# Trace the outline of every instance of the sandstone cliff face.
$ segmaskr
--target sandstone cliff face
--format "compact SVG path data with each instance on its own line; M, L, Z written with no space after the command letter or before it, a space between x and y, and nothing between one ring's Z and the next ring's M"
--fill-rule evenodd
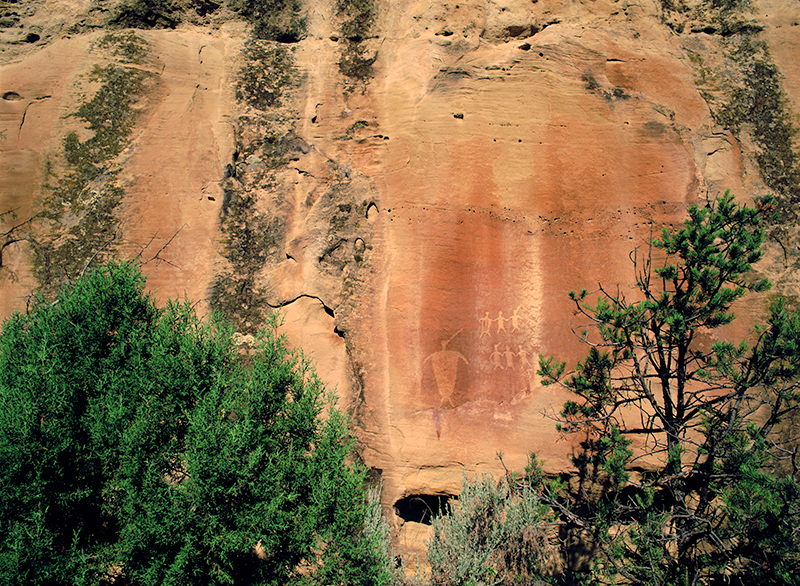
M348 41L342 32L347 20L332 1L307 3L307 38L279 48L295 65L279 70L274 54L263 63L268 76L286 75L289 84L265 107L249 106L238 74L247 32L244 23L223 19L135 33L146 42L148 57L136 66L152 76L126 149L114 159L115 179L124 190L113 229L117 256L143 255L150 286L161 299L187 295L205 312L212 306L234 315L244 334L256 329L264 313L280 307L287 337L304 348L353 414L365 463L381 471L387 508L409 495L455 494L464 469L501 473L496 451L503 450L507 466L521 469L530 450L539 452L550 470L568 469L571 445L559 438L548 415L558 410L565 397L534 375L539 354L575 359L581 350L571 328L580 328L563 293L570 289L627 286L634 272L628 255L663 226L682 221L686 205L729 188L744 198L776 190L757 163L765 143L744 119L737 135L720 123L729 88L746 83L731 56L743 26L750 38L765 41L789 103L800 104L800 5L772 0L752 0L753 12L671 10L656 1L534 2L523 0L441 2L386 0L376 2L369 34ZM32 216L47 197L47 160L58 168L64 135L82 125L72 117L92 65L115 60L112 50L99 47L104 31L67 33L70 18L44 4L19 20L20 36L32 25L50 33L35 41L4 45L5 64L0 67L0 212L15 208L17 221L7 217L0 233ZM3 249L2 315L25 307L25 297L34 287L30 245L9 236ZM761 270L776 277L785 292L796 295L794 225L778 229ZM394 516L401 547L418 548L425 528ZM86 23L103 21L86 3L74 3ZM11 235L37 229L23 225Z

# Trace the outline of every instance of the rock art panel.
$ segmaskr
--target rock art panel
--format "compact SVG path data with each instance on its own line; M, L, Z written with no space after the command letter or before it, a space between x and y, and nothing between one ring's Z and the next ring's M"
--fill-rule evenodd
M420 316L420 348L424 359L420 373L419 398L408 402L409 411L428 408L454 409L469 402L515 403L530 395L533 360L540 344L537 328L540 300L536 300L532 242L510 237L502 222L487 219L484 234L468 236L467 232L477 228L474 222L459 225L447 237L475 248L466 255L464 250L441 243L426 255L429 263L424 276ZM504 246L505 250L496 250L496 244L517 240L518 246ZM426 240L436 242L431 234Z
M355 358L365 364L364 395L375 421L367 460L383 470L388 503L413 492L440 494L457 489L463 466L500 473L496 450L504 450L509 465L520 469L529 450L538 450L554 469L569 465L570 445L559 441L549 414L559 409L565 398L556 387L542 387L535 375L539 354L577 358L580 347L571 327L578 327L565 294L570 289L631 282L630 250L645 245L655 227L681 221L685 204L699 196L699 179L690 135L681 128L707 118L708 112L694 87L691 70L679 61L655 54L646 42L552 23L532 38L524 51L509 43L480 43L455 51L431 33L429 44L385 43L376 88L368 100L353 96L363 118L376 111L381 135L392 137L388 142L346 145L354 167L375 173L381 214L375 226L385 263L373 277L374 296L365 296L360 310L368 327L351 327ZM664 92L657 71L670 70L669 92Z

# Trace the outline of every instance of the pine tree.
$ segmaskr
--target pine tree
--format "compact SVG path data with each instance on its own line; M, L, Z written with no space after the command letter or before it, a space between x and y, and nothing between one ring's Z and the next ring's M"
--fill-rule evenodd
M761 258L762 218L772 204L768 197L755 209L737 204L728 193L704 207L691 206L684 226L673 233L665 229L643 259L633 254L637 274L634 298L601 288L595 304L591 304L586 290L569 294L579 313L590 321L581 338L591 346L587 356L567 375L565 363L541 357L539 370L546 384L560 384L575 396L562 407L559 429L567 434L580 434L583 450L576 458L579 481L570 492L567 487L542 484L546 500L559 509L565 522L590 532L597 551L592 580L599 583L623 580L632 584L800 584L800 485L797 428L790 423L800 400L800 317L780 298L770 304L768 325L756 328L746 341L704 343L721 327L734 321L733 304L748 293L768 290L769 282L750 278L750 266Z

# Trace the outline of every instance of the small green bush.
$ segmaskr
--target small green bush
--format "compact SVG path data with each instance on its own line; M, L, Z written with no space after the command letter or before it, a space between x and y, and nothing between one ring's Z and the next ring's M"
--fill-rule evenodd
M306 28L306 22L302 14L302 7L299 0L229 0L228 4L231 9L237 12L253 24L252 36L258 39L282 42L297 42L305 36Z
M108 33L98 42L98 47L103 49L110 48L114 56L118 57L121 63L131 63L138 64L142 63L148 52L147 42L131 30L119 33Z
M192 12L201 17L211 14L221 7L223 0L124 0L115 9L108 23L113 27L143 29L157 29L174 28L186 19Z
M369 55L367 49L362 44L364 40L370 37L376 14L374 0L337 0L336 7L337 14L342 20L340 27L345 46L339 62L340 73L352 80L364 82L373 76L373 65L377 59L377 53Z
M746 10L751 8L751 4L750 0L711 0L710 4L712 8L719 9L725 11L737 11Z
M154 29L174 28L182 21L183 11L181 5L174 0L126 0L117 7L109 23L113 26L123 28Z
M250 38L245 44L241 54L246 64L240 69L236 92L236 98L245 102L254 108L261 110L280 105L280 98L286 90L298 78L298 72L292 52L284 46L273 42Z
M337 14L345 18L341 28L342 35L346 38L355 42L359 42L368 37L375 20L375 11L374 0L337 0L336 6Z
M340 59L339 64L340 73L354 80L366 81L373 76L373 65L377 60L378 56L377 53L370 56L367 53L367 49L359 43L347 41L347 46Z
M469 479L465 475L460 496L455 504L450 503L446 513L433 519L434 536L428 543L428 559L431 569L431 584L435 586L458 586L470 584L477 586L492 584L527 585L543 579L544 569L548 562L550 549L544 525L549 511L530 487L512 485L507 477L497 482L489 474Z

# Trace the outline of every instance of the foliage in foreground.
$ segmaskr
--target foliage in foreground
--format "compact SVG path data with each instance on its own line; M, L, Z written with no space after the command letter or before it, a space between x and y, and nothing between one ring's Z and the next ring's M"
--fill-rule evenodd
M517 585L529 585L542 579L543 574L552 557L544 524L549 511L529 485L516 483L505 477L498 482L488 474L471 480L464 476L461 493L456 504L449 503L447 512L433 519L434 536L428 543L428 562L431 568L431 584L435 586L448 586L467 585L480 586L492 584Z
M365 470L352 461L345 418L333 407L308 363L290 351L268 330L259 337L253 356L243 355L233 342L231 328L218 321L200 322L189 304L170 303L162 310L143 292L144 280L136 265L111 263L79 280L52 304L41 304L29 315L15 315L3 324L0 342L0 578L2 584L336 584L385 584L390 579L384 527L375 520L376 503L365 498Z
M758 210L736 204L729 193L704 207L692 206L684 227L671 234L666 228L645 259L636 258L636 298L629 301L622 291L610 292L601 288L596 304L587 303L587 292L570 293L578 312L590 321L582 337L591 347L586 358L568 375L564 363L542 357L540 374L546 382L560 384L576 397L564 405L560 430L583 437L583 452L576 457L578 484L570 487L542 484L545 500L560 510L563 520L577 529L590 532L597 551L590 580L594 583L672 584L800 584L800 475L796 416L800 393L800 316L779 299L770 306L768 325L756 328L748 339L738 343L715 341L715 331L733 321L732 305L750 291L766 291L769 282L748 277L751 265L760 259L764 233L759 225L772 200L760 200Z

